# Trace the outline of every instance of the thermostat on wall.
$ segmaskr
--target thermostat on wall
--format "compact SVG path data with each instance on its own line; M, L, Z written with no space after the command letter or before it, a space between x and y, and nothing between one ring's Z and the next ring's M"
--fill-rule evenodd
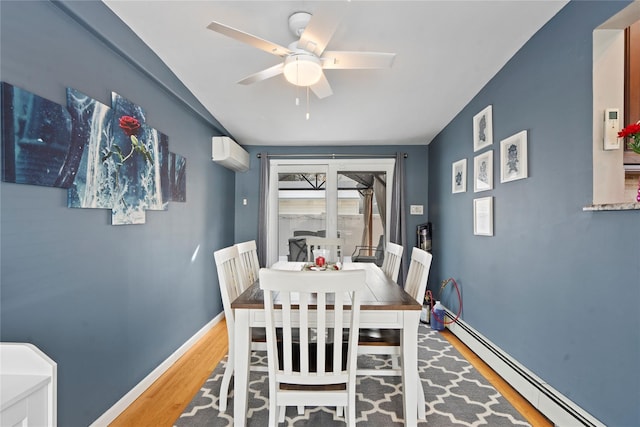
M620 141L617 136L619 129L619 109L615 108L606 108L604 114L604 131L603 146L604 150L614 150L620 148Z

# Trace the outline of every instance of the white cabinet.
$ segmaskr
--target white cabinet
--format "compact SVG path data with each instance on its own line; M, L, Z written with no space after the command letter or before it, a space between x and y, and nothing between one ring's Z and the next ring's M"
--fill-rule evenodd
M11 427L18 426L22 427L49 426L55 427L57 423L56 405L57 397L57 364L34 345L26 343L0 343L0 427Z

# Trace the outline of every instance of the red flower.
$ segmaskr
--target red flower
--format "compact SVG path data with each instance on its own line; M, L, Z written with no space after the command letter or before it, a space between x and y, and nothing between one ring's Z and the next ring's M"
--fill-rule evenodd
M137 134L140 127L140 123L136 118L129 116L122 116L119 120L119 125L127 136L131 137Z
M618 132L618 137L621 138L630 136L632 137L637 136L634 134L640 134L640 122L637 123L628 125L625 128Z

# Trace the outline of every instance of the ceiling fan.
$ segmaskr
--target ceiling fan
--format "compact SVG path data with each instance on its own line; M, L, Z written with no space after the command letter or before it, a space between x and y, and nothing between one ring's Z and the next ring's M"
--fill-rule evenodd
M382 69L391 67L395 57L395 53L338 51L325 51L326 47L338 26L340 21L335 14L326 9L313 15L307 12L297 12L292 14L288 20L290 30L298 40L285 47L215 21L210 23L206 28L285 59L281 63L253 74L237 82L246 85L265 80L283 73L286 80L292 84L298 86L309 87L318 98L325 98L333 93L330 85L323 71L327 69Z

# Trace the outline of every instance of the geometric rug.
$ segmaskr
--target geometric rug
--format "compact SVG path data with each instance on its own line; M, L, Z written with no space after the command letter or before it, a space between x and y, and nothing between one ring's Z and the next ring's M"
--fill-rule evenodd
M421 323L418 335L418 371L425 394L426 408L426 420L419 420L418 425L427 427L474 426L531 426L513 407L440 333ZM358 426L403 426L402 389L399 376L358 376L356 387L356 420ZM204 427L233 426L233 381L231 381L226 413L219 413L219 390L226 363L226 357L218 365L182 414L174 423L174 427ZM268 373L250 371L248 412L247 427L262 427L268 424ZM295 407L287 407L285 422L279 426L345 426L344 418L336 415L335 408L307 406L303 415L298 415ZM363 355L358 357L358 365L367 368L390 368L390 358L382 355ZM252 352L252 364L266 364L266 352Z

